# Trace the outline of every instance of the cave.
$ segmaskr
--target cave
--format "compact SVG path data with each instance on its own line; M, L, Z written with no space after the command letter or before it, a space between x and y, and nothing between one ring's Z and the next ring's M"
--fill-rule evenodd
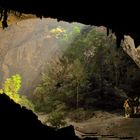
M36 1L26 0L18 1L14 0L12 1L4 0L0 0L0 9L1 15L0 19L1 19L3 24L3 28L6 28L8 26L7 23L8 14L9 10L19 11L20 13L33 14L40 18L45 17L49 17L57 19L59 21L63 20L64 21L72 22L74 21L82 23L87 25L104 26L107 28L108 34L109 34L110 29L112 33L115 33L117 39L116 40L117 46L120 47L121 40L123 40L125 35L130 35L134 40L136 48L140 45L140 30L139 28L140 22L137 17L139 13L136 7L135 10L131 10L134 4L127 2L127 4L123 4L120 2L106 2L108 1L101 2L97 2L93 3L86 1L81 2L77 4L73 1L68 2L45 0ZM25 108L21 108L18 104L16 104L5 95L0 95L0 104L3 106L0 106L0 120L1 124L0 128L1 132L5 132L9 133L16 131L26 139L29 134L33 138L39 137L43 139L45 137L48 139L66 139L69 135L69 139L77 140L78 138L75 136L73 127L72 126L56 131L46 126L42 125L40 121L38 121L37 116L32 113L31 111L27 111ZM19 131L24 131L26 128L25 135ZM7 116L11 118L8 120ZM11 137L14 138L14 136ZM7 135L2 135L5 136Z
M11 10L17 11L21 13L31 13L36 15L41 18L46 17L57 18L58 21L61 20L72 22L74 21L89 25L101 26L101 25L106 27L116 34L117 38L117 45L119 46L124 35L129 35L134 39L135 45L137 48L140 43L140 30L139 28L140 22L138 18L139 14L139 10L137 6L138 4L135 2L130 2L126 1L122 2L118 1L97 1L97 0L93 2L89 1L76 2L72 0L68 2L58 1L59 2L48 0L44 0L36 1L30 0L26 1L24 0L20 1L12 0L14 1L2 0L0 2L0 6L1 14L3 17L3 26L7 28L7 22L6 24L7 17L7 13L10 9Z

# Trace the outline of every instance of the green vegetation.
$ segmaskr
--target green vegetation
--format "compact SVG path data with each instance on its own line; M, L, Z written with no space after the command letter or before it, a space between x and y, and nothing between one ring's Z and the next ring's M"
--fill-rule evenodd
M11 76L11 78L6 79L6 80L3 84L2 89L0 89L0 93L2 94L5 93L7 95L13 100L17 103L18 103L22 106L24 106L28 108L29 109L30 109L34 110L34 106L33 105L26 97L27 96L23 96L19 94L19 91L21 87L21 76L18 74Z
M139 73L139 69L121 48L117 49L116 44L116 40L112 37L107 37L105 32L99 31L94 27L88 27L80 31L78 28L74 28L78 33L76 37L65 52L62 57L58 59L51 62L51 66L42 75L42 81L39 85L35 90L33 96L33 101L35 105L35 109L38 111L42 111L48 113L53 112L52 117L54 121L58 120L56 110L60 110L60 112L71 112L69 115L75 120L79 119L75 116L78 116L80 121L89 117L86 116L88 110L101 109L113 110L122 108L122 103L125 97L133 95L136 90L132 86L133 81L136 80ZM92 116L92 110L89 115L87 116Z
M73 25L69 30L67 28L67 30L64 28L60 26L54 27L56 28L52 28L51 27L50 32L54 37L60 41L61 45L64 45L65 43L65 45L72 42L75 37L80 34L80 29L81 27L77 25Z
M63 112L55 111L51 112L48 116L48 118L46 122L50 124L49 125L57 129L62 127L66 126L66 121L64 121L64 118L65 116Z

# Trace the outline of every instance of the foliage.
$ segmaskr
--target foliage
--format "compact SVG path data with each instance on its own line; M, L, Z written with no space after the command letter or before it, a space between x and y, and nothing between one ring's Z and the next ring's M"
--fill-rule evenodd
M19 74L15 74L17 75L14 75L9 78L8 77L4 83L3 82L2 89L0 89L0 93L2 94L3 93L7 94L9 97L17 103L18 103L22 106L24 106L30 109L34 110L34 106L33 105L25 96L21 96L19 93L19 91L21 87L21 76Z
M40 110L43 111L47 112L58 108L58 106L62 105L66 107L76 108L80 105L80 102L82 102L83 98L77 95L82 94L80 90L83 85L86 84L86 80L84 80L86 76L85 73L84 69L81 64L79 60L75 60L73 64L69 64L68 60L64 58L63 59L59 59L47 72L42 75L42 84L40 85L35 89L33 98L34 98L36 103L38 103L36 107L37 109L41 107L39 106L43 106L45 108ZM45 110L46 107L46 111Z
M32 110L33 112L34 110L34 105L29 99L28 100L26 96L22 95L21 97L20 95L20 101L18 102L21 106L25 106L27 108Z
M17 103L21 102L20 101L20 97L18 93L19 90L21 86L21 78L19 74L17 74L15 75L10 78L6 79L6 80L3 84L2 86L1 93L5 93L12 99Z
M66 121L64 119L64 113L59 111L60 112L56 111L51 112L48 116L47 123L49 123L49 125L57 129L65 126L66 125Z
M75 38L74 37L80 34L80 27L78 26L72 26L74 27L70 30L67 30L63 28L60 26L57 27L52 29L51 28L50 32L55 38L60 40L61 41L65 44L69 43L67 42L73 42L71 41Z
M51 28L50 34L51 32L54 36L55 35L56 38L60 38L61 36L61 38L65 36L66 30L63 28L59 26L59 27L52 29Z
M115 38L111 37L107 37L105 32L99 31L94 27L89 27L89 29L80 30L80 33L78 29L74 29L79 33L76 37L65 52L61 58L52 61L50 66L42 76L42 81L39 86L35 90L33 96L33 100L36 105L36 109L49 113L62 107L62 110L72 110L82 108L85 110L93 108L113 109L117 108L121 108L121 105L124 98L137 91L132 87L132 83L139 73L139 70L130 58L125 53L122 48L117 49L116 44ZM120 96L121 93L125 95ZM83 111L77 111L81 113ZM138 89L138 87L134 86Z

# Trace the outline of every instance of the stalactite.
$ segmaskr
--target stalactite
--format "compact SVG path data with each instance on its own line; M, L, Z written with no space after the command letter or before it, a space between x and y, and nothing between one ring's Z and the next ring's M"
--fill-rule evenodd
M107 37L109 34L109 28L107 26Z
M54 5L53 1L49 0L42 0L36 1L28 0L28 3L24 0L17 1L17 0L10 1L8 0L0 0L0 19L2 20L2 24L3 28L7 27L7 9L27 14L32 14L36 15L41 18L44 17L57 18L59 22L59 20L63 20L69 22L74 22L72 21L78 22L89 25L102 26L100 25L107 27L107 32L108 36L111 28L112 32L112 33L116 33L117 37L117 44L119 47L122 39L123 39L123 35L130 35L132 38L134 35L134 39L137 45L136 46L140 45L140 32L139 28L140 22L137 17L139 17L138 13L140 13L138 11L128 10L129 8L126 6L119 5L117 9L114 6L114 2L113 5L108 7L108 5L105 1L105 5L102 8L102 14L98 13L98 6L97 6L93 8L91 3L87 3L85 0L85 3L81 3L78 10L76 5L72 3L72 2L68 4L64 2L55 2L56 7L55 8L55 13L54 10ZM88 6L87 10L83 11L83 9ZM92 15L91 12L95 14L91 17L88 15ZM128 13L124 15L125 9ZM71 12L75 13L74 14L73 17ZM97 4L101 5L96 0ZM110 11L112 11L112 14L110 14ZM1 10L1 7L3 9L5 10ZM135 16L131 16L131 15L137 15ZM119 7L123 7L122 9L120 8ZM131 4L130 6L130 10L131 8ZM130 16L131 17L131 21L130 18ZM135 21L137 22L132 22Z
M3 10L4 12L3 8L0 7L0 21L2 20L3 14Z
M2 25L3 29L7 27L8 27L7 21L8 15L8 10L6 9L5 8L3 14Z
M118 32L115 33L116 37L116 42L118 49L120 47L122 39L123 41L124 39L124 35L122 33Z

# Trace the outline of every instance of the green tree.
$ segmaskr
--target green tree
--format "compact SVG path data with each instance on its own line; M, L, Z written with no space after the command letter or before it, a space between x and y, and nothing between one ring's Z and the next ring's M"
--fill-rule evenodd
M134 75L136 69L129 60L130 60L121 48L117 49L116 44L116 39L112 38L106 36L106 32L99 31L94 27L90 27L90 28L78 31L78 29L74 29L78 34L71 44L70 44L68 48L64 53L62 57L52 62L50 67L46 70L47 72L42 75L42 81L40 85L36 88L35 92L37 102L39 102L38 109L43 107L44 111L50 112L57 109L61 107L63 111L64 110L82 108L87 109L99 106L101 107L108 106L108 104L115 105L119 102L115 96L120 96L118 91L124 90L128 92L133 91L130 85L130 77ZM104 102L99 102L102 101L104 98ZM116 93L116 89L120 89L117 91Z
M19 102L20 100L19 94L18 93L21 86L21 76L18 74L15 75L10 78L6 79L6 80L3 84L2 86L3 92L7 94L8 96L16 102Z
M3 82L2 89L0 89L0 92L1 94L4 93L7 95L13 100L17 103L18 103L23 106L25 106L30 109L34 110L34 106L33 105L25 96L21 96L19 93L19 91L21 87L21 76L19 74L15 74L17 75L14 75L9 78L8 77L4 83Z
M79 106L79 89L81 85L82 85L85 80L86 76L86 72L85 72L83 67L78 59L76 59L73 63L70 73L72 74L73 79L72 83L76 85L76 107L78 110Z

